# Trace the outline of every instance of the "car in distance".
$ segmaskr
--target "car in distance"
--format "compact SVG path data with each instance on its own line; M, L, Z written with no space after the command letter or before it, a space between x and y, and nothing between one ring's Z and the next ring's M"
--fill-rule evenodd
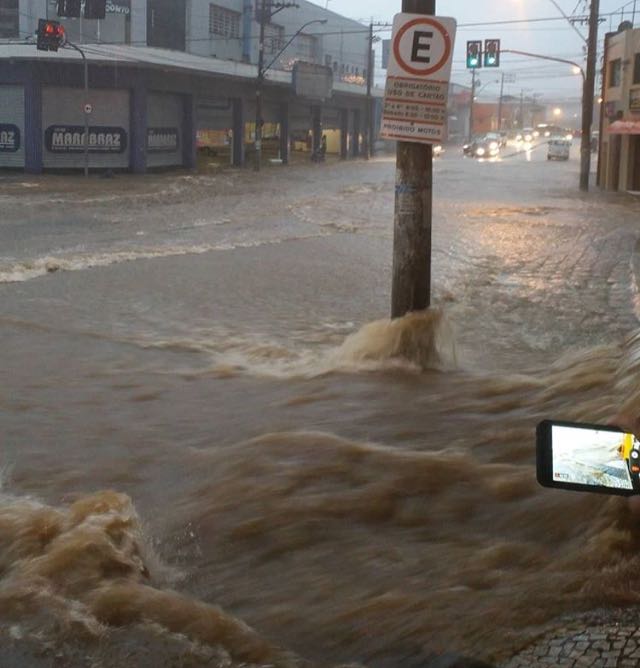
M570 155L571 141L567 140L566 137L558 136L549 138L548 145L547 160L569 160Z
M470 157L479 158L490 158L495 157L499 154L500 148L500 139L492 136L492 132L488 134L477 136L470 142L464 145L463 146L463 154Z

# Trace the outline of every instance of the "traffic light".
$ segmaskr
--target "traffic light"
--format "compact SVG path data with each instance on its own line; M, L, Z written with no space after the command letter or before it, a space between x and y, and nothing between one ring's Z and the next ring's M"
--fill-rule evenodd
M106 15L106 0L85 0L84 7L84 19L104 19Z
M81 5L81 0L57 0L57 16L62 17L76 18L80 17Z
M466 67L473 69L478 68L482 66L481 58L482 52L482 42L478 40L479 41L467 41L467 46Z
M65 33L64 28L59 22L45 19L39 19L37 33L37 49L47 51L58 51L59 47L63 46L65 41Z
M485 40L484 59L484 66L497 68L500 64L500 39L491 39Z

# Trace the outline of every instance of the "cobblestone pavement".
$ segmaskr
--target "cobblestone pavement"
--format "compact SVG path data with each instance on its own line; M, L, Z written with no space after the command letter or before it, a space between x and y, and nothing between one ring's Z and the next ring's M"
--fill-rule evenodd
M640 610L633 608L624 610L599 611L568 620L564 620L558 628L546 634L504 663L500 664L500 668L535 668L552 666L556 668L632 668L640 666Z

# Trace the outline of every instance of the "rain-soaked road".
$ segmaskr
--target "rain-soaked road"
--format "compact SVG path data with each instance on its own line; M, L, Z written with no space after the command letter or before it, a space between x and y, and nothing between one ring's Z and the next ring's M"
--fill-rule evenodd
M184 633L191 640L224 646L233 658L251 663L278 663L265 640L319 662L362 661L374 666L416 661L448 649L502 661L564 613L639 601L637 531L621 500L541 490L535 483L533 432L541 417L604 421L621 408L640 410L635 263L640 202L630 196L577 193L577 152L569 163L546 163L543 150L493 163L463 159L451 148L435 166L433 302L441 311L389 323L394 173L393 158L251 172L89 180L60 177L0 179L0 365L4 496L0 499L0 613L8 618L15 642L83 643L83 653L96 657L95 636L113 657L155 643L179 642L158 629ZM141 620L156 622L153 643ZM252 625L257 635L236 624L232 615Z

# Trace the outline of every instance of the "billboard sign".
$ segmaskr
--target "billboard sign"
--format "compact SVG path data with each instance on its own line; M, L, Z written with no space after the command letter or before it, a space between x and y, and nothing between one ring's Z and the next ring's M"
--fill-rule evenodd
M333 70L329 67L301 61L297 61L294 65L293 70L293 86L296 96L304 97L317 100L324 100L332 97L333 87Z

